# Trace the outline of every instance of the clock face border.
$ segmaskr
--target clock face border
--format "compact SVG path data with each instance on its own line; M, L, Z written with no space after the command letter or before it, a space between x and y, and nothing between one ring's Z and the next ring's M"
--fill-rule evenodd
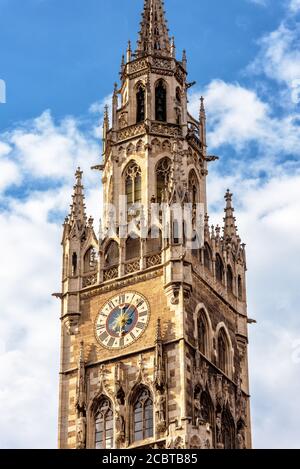
M109 298L109 299L105 301L102 306L98 312L94 321L94 333L97 343L103 348L112 351L119 351L129 347L139 340L144 334L149 324L150 320L151 313L150 304L148 300L144 295L137 291L133 290L128 290L121 293L117 293ZM147 321L145 322L145 326L141 333L129 343L122 346L118 346L114 347L114 346L109 347L109 346L104 344L100 339L97 330L97 325L99 317L104 308L116 297L120 295L126 295L129 294L137 295L144 300L147 306L147 310L148 312L147 317ZM107 318L108 318L112 311L109 312Z

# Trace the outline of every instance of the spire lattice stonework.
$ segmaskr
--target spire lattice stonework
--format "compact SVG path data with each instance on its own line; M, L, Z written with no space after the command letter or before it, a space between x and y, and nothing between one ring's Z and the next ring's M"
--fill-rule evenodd
M137 45L137 56L141 56L150 54L163 55L171 55L171 42L168 33L167 22L165 18L164 6L162 0L145 0L142 16L141 27L139 34L139 39Z

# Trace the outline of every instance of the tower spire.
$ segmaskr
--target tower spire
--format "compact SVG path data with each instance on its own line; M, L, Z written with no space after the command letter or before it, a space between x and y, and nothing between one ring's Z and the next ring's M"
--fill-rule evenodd
M206 114L204 102L204 98L205 97L201 96L200 100L200 104L199 123L199 129L200 139L202 144L203 152L204 156L206 156Z
M226 201L226 206L224 210L225 214L223 232L224 230L224 239L227 240L236 240L237 238L237 234L236 219L234 216L234 209L232 203L232 194L229 189L228 189L224 197Z
M79 167L78 168L75 174L76 180L74 187L74 191L72 196L72 200L70 216L70 220L71 224L77 222L78 222L82 225L85 225L87 220L85 207L84 200L85 199L84 194L84 188L82 184L82 177L83 173Z
M163 0L145 0L142 16L141 26L138 39L136 52L137 56L141 56L151 54L169 56L171 56L171 42L168 33L167 22L165 16L164 5Z

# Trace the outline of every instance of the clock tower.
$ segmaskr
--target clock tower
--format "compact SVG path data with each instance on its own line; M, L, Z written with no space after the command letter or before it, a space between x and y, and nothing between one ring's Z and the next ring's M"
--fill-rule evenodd
M112 98L111 120L106 108L103 125L103 157L96 169L101 170L104 201L101 234L96 236L92 219L86 216L82 171L77 170L70 215L65 220L62 239L63 262L61 302L61 357L59 423L59 448L155 448L159 449L208 448L251 448L251 440L247 347L246 265L245 246L238 235L231 192L226 193L223 229L210 227L207 209L206 179L209 165L216 157L208 156L206 141L206 117L203 97L199 104L199 118L195 119L188 111L187 57L184 50L180 61L177 57L174 38L169 37L162 0L145 0L136 48L129 43L121 64L120 83L115 85Z

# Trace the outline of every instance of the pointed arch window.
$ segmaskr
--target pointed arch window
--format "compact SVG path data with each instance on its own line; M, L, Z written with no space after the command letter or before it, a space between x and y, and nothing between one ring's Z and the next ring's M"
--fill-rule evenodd
M216 257L216 277L217 281L221 282L222 284L224 277L224 268L222 260L219 254L217 254Z
M164 190L168 185L170 181L171 173L171 161L170 159L166 157L161 160L158 165L156 171L156 181L157 203L161 203L162 199L162 195Z
M238 277L238 298L241 302L243 299L243 292L242 279L240 275Z
M140 84L138 87L136 95L136 107L137 111L136 116L136 122L139 123L144 121L145 119L145 91L144 87Z
M141 185L141 170L139 166L133 161L127 168L125 172L125 190L127 198L127 205L129 206L133 204L141 203L142 190Z
M95 248L94 247L90 247L86 252L84 256L84 273L87 273L96 270L97 266L97 252Z
M225 373L227 373L228 367L228 348L227 337L226 337L224 329L223 328L219 331L218 340L218 367Z
M163 80L159 80L156 86L155 91L155 117L156 121L166 122L167 118L167 94L165 82Z
M233 273L232 269L230 265L228 265L227 268L227 288L232 294L233 292Z
M105 251L104 258L105 267L111 267L119 264L119 246L117 242L115 241L111 241L108 245Z
M108 398L103 398L100 402L95 413L95 449L111 449L113 446L114 431L113 428L113 414L111 402Z
M197 322L198 342L198 346L201 353L206 356L208 355L208 327L207 320L205 314L203 310L201 310L198 317Z
M149 390L143 387L139 391L135 400L133 408L134 421L133 424L133 442L144 440L153 436L153 401Z
M134 259L138 259L140 256L141 247L140 238L131 236L129 236L126 241L126 261L132 260Z

